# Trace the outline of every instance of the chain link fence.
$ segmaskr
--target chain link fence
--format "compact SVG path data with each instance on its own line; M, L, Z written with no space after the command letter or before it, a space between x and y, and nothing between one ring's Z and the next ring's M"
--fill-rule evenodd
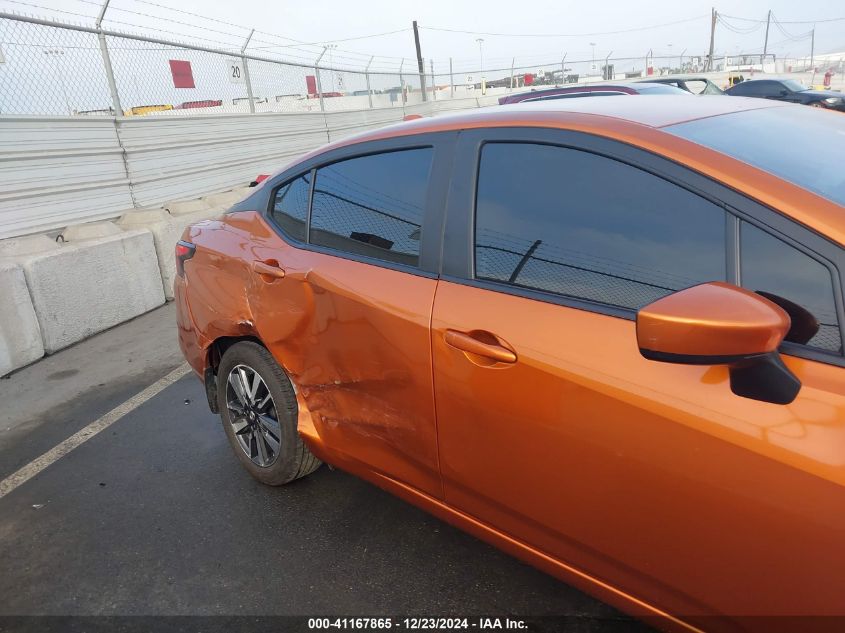
M400 107L425 101L500 96L512 91L608 80L620 81L674 73L704 73L708 66L707 57L690 55L571 59L562 56L561 61L520 66L516 57L509 66L486 67L427 61L422 77L415 60L407 59L397 64L396 72L386 72L383 66L373 71L337 67L315 59L313 65L258 55L251 51L225 50L0 12L0 115L180 115L227 113L336 111ZM722 86L731 72L743 73L747 79L756 72L794 73L807 84L829 83L835 88L845 88L845 56L791 59L744 55L713 59L712 80Z

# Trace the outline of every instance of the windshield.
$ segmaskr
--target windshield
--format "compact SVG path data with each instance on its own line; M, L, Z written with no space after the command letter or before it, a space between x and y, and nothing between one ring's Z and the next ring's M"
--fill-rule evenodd
M842 165L842 147L845 142L845 116L801 106L786 106L743 111L683 123L665 127L665 131L728 155L766 171L824 197L845 207L845 170Z
M802 91L807 90L807 87L805 86L799 81L792 79L788 79L781 82L781 83L786 86L788 90L795 91Z

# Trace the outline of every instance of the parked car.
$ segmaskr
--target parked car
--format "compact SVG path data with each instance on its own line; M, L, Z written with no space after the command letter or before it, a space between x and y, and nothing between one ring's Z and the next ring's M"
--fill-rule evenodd
M842 343L845 332L845 187L836 135L845 134L845 117L769 101L645 96L637 99L579 99L520 105L410 121L326 145L265 180L224 216L188 227L177 247L176 297L179 345L204 386L238 460L259 481L277 486L307 475L325 461L356 475L620 608L673 630L799 630L795 616L838 616L811 622L835 631L845 613L845 365Z
M704 76L686 75L681 76L651 77L638 81L654 84L662 84L676 87L696 95L721 95L725 92L721 89L708 78Z
M583 97L640 95L649 94L685 94L685 91L673 87L660 84L629 82L631 83L605 84L598 84L550 88L503 96L498 101L500 105L524 102Z
M840 111L845 111L845 96L842 92L827 90L815 90L808 88L794 79L760 79L743 81L726 90L726 94L733 96L754 97L784 101Z

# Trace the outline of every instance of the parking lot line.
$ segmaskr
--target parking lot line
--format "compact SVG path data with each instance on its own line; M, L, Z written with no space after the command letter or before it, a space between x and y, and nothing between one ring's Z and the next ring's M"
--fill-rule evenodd
M191 371L188 364L184 363L134 396L83 428L62 442L18 470L0 482L0 499L82 444L90 439L156 395Z

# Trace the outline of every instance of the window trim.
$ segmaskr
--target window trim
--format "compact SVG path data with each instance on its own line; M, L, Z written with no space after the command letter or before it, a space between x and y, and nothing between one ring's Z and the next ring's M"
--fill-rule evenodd
M451 185L445 226L442 277L452 282L628 320L635 320L637 311L582 299L475 278L475 208L482 148L486 143L503 142L550 145L589 152L624 163L663 179L721 207L726 212L726 276L729 284L738 281L740 266L739 224L742 219L805 253L828 268L830 272L841 339L845 349L845 310L843 306L842 272L845 268L845 250L825 237L781 214L685 166L641 148L608 138L569 130L526 128L515 127L463 131L455 151L455 170ZM788 355L845 367L845 353L837 353L784 341L780 350Z
M287 242L298 245L306 245L309 235L309 227L311 203L314 185L314 170L310 169L302 172L286 179L282 182L274 186L269 196L269 202L265 218L270 222L275 230L282 235ZM311 180L309 186L305 223L305 241L299 239L283 229L275 217L275 204L278 191L307 175L311 175Z
M452 132L437 132L391 138L348 145L332 149L292 166L275 176L257 192L234 207L231 211L260 209L261 214L270 226L286 243L300 249L429 278L436 278L439 272L441 247L445 214L445 200L449 185L456 134ZM316 244L310 243L312 209L317 170L339 162L373 155L416 149L432 149L432 159L420 231L420 248L417 266L349 252ZM272 212L276 191L290 182L310 172L312 176L306 223L306 241L298 240L285 232L273 218Z

